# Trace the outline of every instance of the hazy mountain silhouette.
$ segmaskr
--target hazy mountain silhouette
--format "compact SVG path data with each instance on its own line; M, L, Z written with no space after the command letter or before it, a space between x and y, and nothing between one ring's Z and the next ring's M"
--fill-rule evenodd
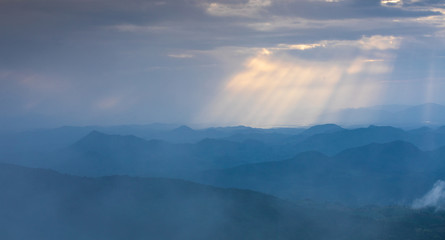
M311 150L316 150L331 155L350 148L361 146L372 143L386 143L399 140L407 141L412 143L424 150L431 150L445 145L445 136L440 127L436 130L427 131L426 129L406 131L401 129L388 126L376 126L372 125L366 128L346 129L330 133L317 134L303 139L299 134L286 144L292 144L297 152L301 152Z
M279 144L266 144L257 140L246 139L242 142L238 142L221 139L205 139L193 144L175 144L157 140L146 140L133 136L110 135L94 131L89 134L68 148L46 158L50 165L44 165L61 171L80 175L99 176L117 174L126 174L144 176L183 176L200 171L211 169L233 167L241 164L280 160L289 158L300 152L315 150L323 152L339 151L351 147L379 140L378 136L387 134L389 128L363 129L357 133L349 134L351 131L346 131L335 125L326 125L309 129L305 134L295 136L293 139L288 137ZM363 141L359 141L350 136L355 135L364 136ZM312 135L323 131L331 132L333 133ZM184 126L181 131L192 131ZM393 139L382 137L382 141ZM298 141L294 145L287 142ZM335 140L336 146L330 143ZM363 131L371 133L365 135ZM300 139L307 139L299 143ZM394 130L402 133L402 130Z
M401 111L396 112L397 118L396 118L398 122L403 123L403 122L420 123L431 125L442 125L445 121L445 106L437 104L431 103L410 107Z
M306 129L294 128L295 129L290 128L276 129L270 129L266 131L259 131L247 133L238 133L229 137L224 138L224 139L232 141L242 142L248 140L255 140L263 142L267 144L280 145L289 142L301 141L311 136L319 134L324 134L333 133L341 131L346 129L334 124L324 124L310 127Z
M245 165L227 169L207 171L196 178L198 181L219 186L243 188L259 191L294 200L308 198L319 201L338 202L346 205L381 204L410 204L413 199L417 198L430 189L434 182L445 177L445 168L442 160L445 152L444 148L431 152L423 152L410 143L399 141L381 144L375 143L346 150L332 157L327 156L317 152L308 152L300 154L293 158L288 160Z
M242 126L230 127L218 127L195 130L185 126L180 126L169 124L164 124L157 123L145 125L133 125L111 126L107 127L99 126L73 127L69 126L51 129L44 129L20 132L0 133L0 155L26 159L30 155L49 152L68 147L92 131L96 131L111 135L131 135L148 140L161 140L173 143L195 143L207 138L221 139L236 135L257 136L265 140L269 138L268 135L278 135L287 137L294 134L299 133L305 129L293 128L261 129ZM241 140L252 139L252 136Z
M0 164L0 238L9 240L22 239L110 239L279 239L346 239L432 239L441 235L445 221L445 214L435 213L429 210L412 210L400 208L381 209L377 208L366 208L353 211L345 209L316 207L312 205L297 205L266 195L250 191L211 187L178 180L147 178L136 178L115 176L98 178L75 177L46 170L25 168L12 165Z
M418 127L426 125L439 126L445 122L445 106L433 103L428 103L415 106L393 105L386 105L352 109L345 109L334 112L326 113L319 118L326 122L335 122L339 124L348 126L376 124L379 125L389 125L401 127Z
M323 125L319 125L313 126L307 129L300 134L301 135L306 136L310 136L318 134L326 134L338 132L344 130L346 130L345 129L335 124L325 124Z
M331 124L311 127L297 136L274 132L238 133L230 137L218 138L206 138L195 143L172 143L161 140L147 140L131 135L106 134L94 130L70 146L52 151L20 151L16 154L0 154L0 161L21 164L28 166L50 168L77 175L100 176L118 174L125 174L139 176L159 176L184 177L197 172L212 169L228 168L250 163L285 160L293 157L299 153L310 151L316 151L329 155L333 155L350 148L357 147L372 143L386 143L399 140L407 141L412 143L424 150L434 149L445 145L445 131L441 128L435 129L423 128L406 131L399 128L371 126L367 128L344 129L336 125ZM181 127L172 131L185 132L195 132L191 128ZM235 127L236 131L250 130L244 127Z
M46 167L77 175L100 176L119 174L142 176L183 176L205 170L210 169L231 167L247 163L258 162L284 158L289 156L283 155L277 150L258 141L248 140L241 143L219 139L205 139L194 144L175 144L157 140L146 140L133 136L110 135L94 131L69 147L53 154L45 155L33 161L40 164L31 164L31 166Z
M287 138L297 135L300 142L304 135L324 134L342 129L333 125L317 126L313 129L295 128L284 128L262 129L243 126L229 127L219 127L200 129L192 129L186 126L181 126L173 124L165 124L156 123L144 125L133 125L111 126L107 127L99 126L73 127L64 127L52 129L44 129L14 133L0 133L0 155L26 159L29 153L50 152L70 145L93 130L99 131L107 134L122 135L133 135L148 140L156 139L174 143L195 143L206 138L226 139L232 141L258 140L268 144L282 144ZM431 103L414 106L386 105L355 109L346 109L341 111L320 116L324 123L337 123L343 126L366 126L371 124L384 126L388 125L399 127L417 127L428 126L437 127L445 123L445 106ZM405 140L410 141L409 139L391 139L395 140ZM328 126L334 127L327 130Z

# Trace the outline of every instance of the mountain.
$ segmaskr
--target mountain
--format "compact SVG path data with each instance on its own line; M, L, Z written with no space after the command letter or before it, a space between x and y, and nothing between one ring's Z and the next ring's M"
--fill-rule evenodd
M263 129L253 132L237 133L228 137L222 139L238 142L243 142L249 140L253 140L262 142L266 144L275 145L281 145L290 141L301 141L311 136L319 134L332 133L344 130L343 128L337 125L333 124L326 124L322 125L318 125L310 127L306 129L300 128L281 128Z
M411 210L403 208L366 208L355 210L293 204L264 194L242 190L217 188L179 180L155 178L135 178L120 176L92 178L69 176L46 170L27 168L0 163L0 238L10 240L27 239L44 240L59 239L186 239L302 239L313 240L332 239L336 240L363 239L411 239L415 240L436 238L441 236L445 222L445 214L427 210Z
M196 130L186 126L179 126L170 124L166 124L154 123L156 124L140 125L104 126L90 126L80 127L68 126L51 129L43 129L20 132L16 132L0 133L0 155L3 157L22 159L22 163L26 163L28 158L38 154L53 152L67 147L73 144L92 131L96 131L111 135L131 135L148 140L161 140L173 143L196 143L207 138L220 139L229 138L236 135L243 135L250 136L240 141L241 142L252 139L264 140L270 139L269 135L279 135L283 137L300 133L304 129L290 128L261 129L242 126L230 127L220 127L201 129Z
M377 126L373 125L366 127L350 129L346 129L334 124L327 124L323 125L317 125L309 128L296 135L289 135L277 133L236 134L224 139L226 140L240 142L251 140L262 142L268 146L272 146L275 152L280 152L282 156L286 156L291 157L299 153L307 151L319 151L325 154L332 155L347 149L361 146L372 143L386 143L399 140L410 142L414 144L423 150L432 150L445 145L445 131L441 128L434 129L425 127L409 130L387 126ZM285 160L277 156L274 160Z
M388 126L378 126L372 125L366 128L345 129L328 133L321 133L306 137L299 135L288 138L285 144L292 146L295 152L314 151L318 151L330 155L336 154L347 149L361 146L372 143L387 143L400 140L410 142L414 144L418 147L424 150L432 150L445 145L445 131L442 131L442 128L433 129L427 128L423 128L411 130L405 130Z
M299 135L310 136L318 134L326 134L338 132L344 130L346 130L345 129L335 124L325 124L323 125L319 125L313 126L307 129Z
M395 120L401 123L405 122L410 123L413 125L416 123L419 123L423 125L430 125L435 126L442 125L445 121L445 106L437 104L430 103L420 105L411 107L395 113Z
M173 177L189 175L203 170L232 167L244 164L287 159L316 145L306 146L302 143L296 147L287 143L273 144L267 144L261 141L249 138L241 142L219 139L206 138L196 143L188 143L176 144L158 140L145 140L141 138L129 135L115 135L105 134L97 131L93 131L68 148L46 157L46 161L51 165L41 165L41 167L48 167L65 172L79 175L98 176L117 174L126 174L138 176L168 176ZM311 132L336 132L340 127L332 125L328 126L315 127L309 130L304 136L310 136ZM193 131L186 127L182 127L176 131L188 132Z
M291 159L287 160L244 165L232 168L208 171L199 174L194 180L204 183L225 187L234 187L253 190L267 193L287 199L298 200L307 198L319 201L336 202L341 204L359 206L369 204L409 204L424 193L439 179L445 179L445 168L443 162L444 153L443 149L431 152L423 152L411 143L399 141L380 144L375 143L356 148L352 148L330 157L317 152L310 152L302 153Z
M11 133L0 134L0 156L3 158L15 159L15 163L30 164L30 159L34 159L36 155L46 154L66 148L93 131L98 131L105 132L110 134L152 136L159 136L174 129L172 125L160 124L150 124L148 125L137 125L115 126L106 127L94 126L79 127L67 126L51 129L42 129Z
M415 106L395 105L386 105L366 107L362 108L344 109L337 111L324 114L319 118L324 122L334 122L346 126L353 126L374 124L379 125L388 125L400 127L420 127L425 125L434 126L441 126L445 121L445 106L432 103L427 103Z
M172 124L165 124L156 123L144 125L98 126L90 126L80 127L68 126L52 129L43 129L20 132L0 132L0 155L10 158L22 159L25 163L27 158L36 154L52 152L67 147L92 131L97 131L112 135L133 135L148 140L161 140L173 143L196 143L207 138L218 139L240 142L251 140L261 141L266 144L279 145L288 141L299 142L310 136L338 132L342 132L341 127L333 124L327 124L313 127L309 129L301 128L279 128L263 129L244 126L224 127L217 127L201 129L193 129L189 127ZM344 109L336 112L320 115L321 123L335 123L345 126L363 127L371 124L383 126L393 126L407 128L416 128L426 126L435 128L442 125L445 121L445 106L431 103L414 106L396 105L384 105L353 109ZM445 145L445 138L443 131L440 139L436 136L439 131L422 136L428 149L433 149ZM390 140L403 140L415 143L411 140L418 138L393 139ZM302 150L316 150L312 148L305 148ZM335 151L336 153L346 148Z
M239 133L223 138L205 138L195 143L172 143L161 140L148 140L132 135L125 135L107 134L94 130L67 147L52 151L20 151L16 154L0 154L0 161L35 167L49 168L64 172L78 175L95 176L101 176L117 174L125 174L135 176L153 176L186 177L198 172L213 169L229 168L245 164L272 161L279 161L291 158L300 153L308 151L317 151L330 156L350 148L354 148L373 143L386 143L399 140L411 142L423 150L431 150L445 145L445 131L441 128L436 129L424 128L406 131L398 128L381 126L371 126L366 128L344 129L336 125L331 124L312 127L298 135L289 135L270 131L250 133L251 129L243 127L233 127L238 131L248 131L243 134ZM171 131L182 132L194 132L196 131L184 126Z
M289 158L289 155L284 155L278 150L261 142L253 140L247 140L243 142L236 142L219 139L205 139L193 144L176 144L158 140L147 140L129 135L111 135L93 131L86 136L67 148L53 153L32 158L27 162L27 166L50 168L72 174L86 176L102 176L118 174L137 176L158 176L183 177L201 171L211 169L233 167L241 164ZM13 163L15 159L7 161Z
M338 153L349 148L361 146L372 143L384 143L403 139L407 136L404 130L392 127L380 126L371 126L367 128L348 129L314 135L302 140L298 139L298 136L295 137L296 142L291 142L288 144L293 144L297 152L302 152L312 150L321 152L330 155Z
M175 143L190 143L199 141L208 138L219 138L226 137L238 133L243 133L251 131L264 131L246 127L229 127L211 128L199 130L195 130L185 126L180 126L168 124L153 123L155 124L139 125L98 126L87 126L83 127L67 126L51 129L42 129L17 132L0 133L0 154L8 154L26 151L31 152L49 152L66 147L74 143L78 140L92 131L96 131L112 135L133 135L148 140L154 139L168 141Z

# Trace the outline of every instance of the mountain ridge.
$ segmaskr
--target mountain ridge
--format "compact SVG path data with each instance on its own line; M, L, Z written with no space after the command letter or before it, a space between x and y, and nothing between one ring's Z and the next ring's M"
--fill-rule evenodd
M394 240L411 239L416 240L431 239L440 236L445 219L445 214L431 210L413 210L397 207L382 208L372 207L353 209L326 206L307 203L291 203L269 195L247 190L220 188L174 179L115 176L92 178L68 175L45 169L35 169L9 164L0 163L0 224L0 238L10 240L33 239L37 240L60 239L107 239L111 240L126 239L144 239L148 238L196 240L205 239L279 239L283 240L294 239L321 240L325 239L352 240L359 239L370 240L385 239L389 236Z
M225 187L236 187L269 193L286 199L299 200L306 198L310 198L320 201L331 201L354 205L373 204L408 204L428 190L435 181L445 177L445 164L441 164L441 153L420 150L412 144L404 141L395 141L388 143L374 143L346 150L333 156L328 156L315 152L302 153L293 158L287 160L248 164L236 167L202 172L195 177L195 181ZM367 186L366 190L362 186Z

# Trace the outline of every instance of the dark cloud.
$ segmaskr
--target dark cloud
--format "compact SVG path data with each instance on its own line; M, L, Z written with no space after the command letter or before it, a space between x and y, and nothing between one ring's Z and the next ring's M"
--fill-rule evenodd
M405 1L403 4L406 6L432 6L441 7L445 7L445 2L442 0L420 0L418 1Z
M395 7L386 7L381 5L379 0L369 0L365 1L361 0L347 0L338 2L308 1L279 1L275 2L270 6L269 11L275 15L284 15L297 17L301 17L309 19L321 19L326 20L330 19L371 18L378 18L380 17L389 18L420 17L436 15L440 15L442 13L431 11L418 11Z
M203 11L190 1L184 0L178 0L166 2L162 1L141 1L137 0L123 1L110 0L112 1L95 0L91 1L53 0L47 1L4 1L0 2L0 14L2 21L2 27L26 30L37 28L41 30L58 28L60 31L67 30L72 30L78 28L103 26L121 23L141 24L156 23L162 21L179 21L192 18L198 18L203 15Z

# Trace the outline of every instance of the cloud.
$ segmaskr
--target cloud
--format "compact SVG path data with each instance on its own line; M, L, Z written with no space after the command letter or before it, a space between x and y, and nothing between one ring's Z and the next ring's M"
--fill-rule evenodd
M169 57L174 58L184 59L185 58L192 58L195 56L191 54L187 54L183 53L184 54L168 54Z
M376 36L367 37L363 37L359 42L360 45L362 49L369 50L375 49L379 50L397 49L399 49L402 38L400 37L390 36L386 36L374 35Z
M324 42L320 43L304 44L280 44L278 45L278 49L282 49L297 50L306 50L321 47L326 47L327 43L328 42Z
M412 205L413 209L417 209L429 207L433 207L437 209L438 210L444 209L445 207L445 181L439 180L434 184L434 185L432 189L422 197L420 198L415 200Z
M368 1L358 0L332 1L290 1L280 0L275 2L268 8L268 12L276 16L298 17L308 19L317 19L322 20L331 19L344 19L383 18L392 18L396 17L401 18L421 17L441 14L427 9L406 8L402 5L398 4L396 0L387 1L375 0L366 0ZM400 7L393 7L396 5Z
M212 119L240 120L265 124L290 121L297 116L294 106L308 104L340 106L348 102L363 104L372 102L365 89L377 94L375 82L417 78L417 82L442 75L443 64L434 55L445 55L444 39L445 31L443 2L430 0L414 1L404 0L402 6L376 0L348 0L338 1L316 0L172 0L158 1L128 0L71 0L23 1L5 0L0 2L0 65L11 73L2 73L16 80L0 82L3 95L0 109L2 113L34 110L40 114L52 117L65 113L67 119L74 119L79 116L107 121L107 117L99 118L100 113L120 110L122 105L135 112L114 119L137 119L141 122L184 119L199 115L196 111L207 109L202 116ZM275 105L277 109L262 112L256 100L271 109ZM314 119L323 108L307 114L307 119ZM227 116L219 116L229 106L236 106ZM359 91L364 91L357 101L351 99ZM412 87L412 98L422 86ZM237 117L244 112L249 112L249 118ZM226 93L241 102L234 101L222 95ZM434 86L438 99L441 88ZM325 71L332 73L332 78L323 75ZM331 91L321 86L324 85L336 88ZM363 87L358 86L357 79L362 79ZM276 119L266 113L276 113ZM254 82L255 76L264 81ZM283 81L272 81L279 76ZM241 88L250 84L252 89ZM235 109L242 105L248 109ZM107 111L95 111L101 107ZM267 93L267 88L276 90ZM402 97L393 93L398 100ZM310 75L305 69L313 71Z
M381 4L382 6L391 7L399 7L403 6L403 1L401 0L381 0Z
M357 107L370 105L377 102L382 88L381 82L376 80L391 73L394 65L394 51L400 48L403 37L375 35L365 36L355 40L325 40L313 43L278 44L274 46L251 48L225 48L219 51L225 54L236 52L247 59L244 63L244 68L240 69L225 82L221 87L220 93L207 105L197 117L195 121L222 122L226 124L244 124L252 126L265 127L285 125L290 122L297 125L303 125L321 121L323 114L334 109ZM227 60L233 62L234 56L230 56ZM320 56L315 59L313 55Z
M429 25L440 31L444 29L445 27L445 9L441 9L435 8L434 10L441 13L441 15L430 16L417 18L407 20L406 22L411 23L416 23L421 24L425 26L427 26Z
M404 37L388 36L374 35L369 37L363 36L357 40L325 40L314 43L294 44L279 44L275 47L271 47L266 49L269 53L276 51L286 51L297 50L302 51L315 49L320 48L339 48L356 49L360 49L366 51L378 51L395 50L399 49L402 41Z
M430 6L441 7L445 7L445 3L441 0L406 0L402 2L404 3L402 4L409 6L427 6L432 7Z
M206 9L207 13L214 16L225 17L235 16L242 17L259 17L259 15L264 9L264 7L270 6L272 2L271 0L248 0L248 2L243 4L244 3L231 3L233 4L218 3L214 2L206 4Z

